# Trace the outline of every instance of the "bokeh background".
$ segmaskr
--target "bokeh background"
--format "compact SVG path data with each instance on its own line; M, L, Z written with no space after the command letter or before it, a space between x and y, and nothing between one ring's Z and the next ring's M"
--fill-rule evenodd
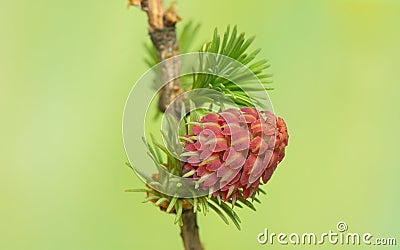
M136 8L126 9L127 1L100 1L0 0L0 154L0 249L10 250L87 249L182 249L179 229L173 222L173 217L160 212L151 204L142 204L143 194L123 193L124 188L140 188L144 185L124 164L126 160L121 135L122 113L126 98L135 82L145 71L143 43L148 40L146 16ZM179 0L176 5L183 19L200 21L203 25L196 43L208 40L215 26L223 29L228 24L238 24L240 30L257 37L254 46L263 48L262 55L271 61L275 90L270 93L276 112L287 121L290 137L287 155L267 187L268 196L263 196L257 212L241 210L242 232L232 225L227 226L213 213L199 216L200 233L206 249L266 249L271 247L259 245L255 237L266 228L274 232L323 232L334 229L338 221L345 221L352 232L368 232L381 237L396 237L399 245L400 204L399 168L400 86L400 2L396 0L275 0L257 1L219 0L187 1ZM343 249L364 249L366 246L342 246ZM317 249L335 249L339 247L327 244ZM275 244L274 249L291 248ZM296 246L295 249L309 249L309 246ZM378 249L397 249L393 246Z

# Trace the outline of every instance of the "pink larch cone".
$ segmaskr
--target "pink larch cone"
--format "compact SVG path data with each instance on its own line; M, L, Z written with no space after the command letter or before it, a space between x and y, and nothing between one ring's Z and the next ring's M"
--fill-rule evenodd
M254 108L244 107L239 110L233 109L228 109L218 113L209 113L191 127L192 134L188 135L184 154L186 162L184 166L183 174L195 169L194 177L203 189L209 190L215 196L220 195L225 202L232 199L233 203L241 196L246 199L255 195L262 179L263 183L267 183L278 165L282 160L285 154L285 148L288 144L288 135L286 125L282 118L278 118L269 111L258 111Z

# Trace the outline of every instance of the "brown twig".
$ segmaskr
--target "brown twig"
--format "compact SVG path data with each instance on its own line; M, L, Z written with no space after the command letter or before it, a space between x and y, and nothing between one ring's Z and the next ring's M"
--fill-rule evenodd
M196 213L193 212L193 209L188 209L183 211L182 216L183 225L181 228L181 236L183 241L184 247L187 250L203 250L203 247L200 241L197 222Z
M162 5L162 0L131 0L130 5L140 6L143 11L147 13L149 26L149 32L152 42L156 49L159 60L164 61L172 57L179 55L179 47L175 29L176 23L182 19L179 16L176 12L173 6L172 6L165 11ZM173 60L169 60L162 64L162 72L163 82L167 82L159 92L159 99L158 106L161 111L164 112L172 101L182 92L180 79L175 77L180 75L179 74L180 61L178 57ZM175 79L169 82L168 83L166 79Z
M156 49L159 60L163 61L172 57L179 55L179 47L175 29L175 25L181 19L172 6L165 11L162 5L162 0L130 0L130 5L139 6L143 11L147 13L149 26L149 32L152 42ZM171 103L178 95L182 93L181 82L177 77L179 74L180 62L178 57L173 60L169 60L165 63L162 64L162 74L163 80L168 79L174 79L163 86L159 93L159 100L158 107L163 113ZM184 209L182 216L183 227L181 225L181 235L185 250L203 250L203 247L200 241L196 215L192 209Z

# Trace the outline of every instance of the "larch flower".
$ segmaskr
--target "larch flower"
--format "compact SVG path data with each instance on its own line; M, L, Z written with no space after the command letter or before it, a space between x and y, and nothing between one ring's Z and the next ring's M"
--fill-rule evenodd
M261 180L265 184L269 181L278 164L282 161L285 154L285 148L288 144L288 135L286 125L282 118L278 118L269 111L259 111L255 108L243 107L239 109L228 109L221 112L210 112L190 127L191 134L186 135L185 151L182 155L186 162L183 167L183 173L194 172L192 178L196 179L198 185L207 190L215 196L219 196L225 201L232 200L233 204L240 197L246 199L255 195Z

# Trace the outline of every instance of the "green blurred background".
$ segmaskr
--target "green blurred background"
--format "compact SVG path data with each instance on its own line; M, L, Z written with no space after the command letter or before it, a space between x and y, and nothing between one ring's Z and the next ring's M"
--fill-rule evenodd
M126 160L121 135L122 113L126 98L134 83L146 70L142 43L148 40L146 16L136 8L126 9L127 1L100 1L0 0L0 105L1 109L0 178L0 250L41 249L182 249L179 229L173 222L173 217L160 212L152 204L142 204L143 195L122 192L126 188L141 188L144 184L123 164ZM187 1L179 0L176 5L184 20L193 19L203 23L198 42L208 40L215 26L222 29L228 24L238 24L240 30L257 36L254 46L263 48L262 56L271 60L275 90L270 93L276 112L287 121L290 137L287 155L267 187L268 195L263 197L257 212L241 210L242 232L231 225L227 226L213 213L199 216L200 233L206 249L272 249L257 243L256 236L266 228L275 232L323 232L334 229L338 221L346 221L351 232L368 232L381 237L397 237L397 247L379 247L379 249L396 249L399 244L399 196L400 135L396 130L400 125L400 76L400 1L396 0L276 0L256 1L222 0ZM326 244L318 249L335 249L339 247ZM290 248L276 244L273 249ZM309 246L297 246L296 249L309 249ZM345 249L366 247L341 246Z

